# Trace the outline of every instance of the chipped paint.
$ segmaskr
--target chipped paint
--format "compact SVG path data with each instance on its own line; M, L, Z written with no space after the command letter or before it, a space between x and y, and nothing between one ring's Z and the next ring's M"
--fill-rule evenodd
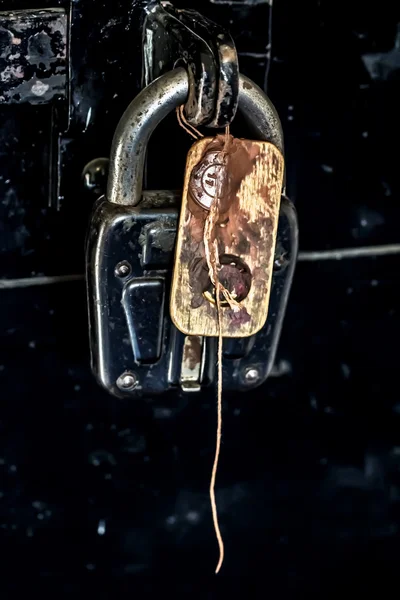
M35 104L49 102L53 99L67 96L68 80L67 45L67 16L65 11L61 9L51 9L47 10L29 10L9 12L0 12L1 33L0 60L0 104L26 103Z
M34 84L31 89L33 94L37 95L38 96L43 96L49 88L50 86L46 84L41 81L37 80Z

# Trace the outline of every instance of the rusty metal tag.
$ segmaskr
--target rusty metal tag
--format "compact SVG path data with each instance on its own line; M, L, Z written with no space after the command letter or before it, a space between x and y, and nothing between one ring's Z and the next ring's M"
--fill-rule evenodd
M218 214L210 243L218 244L218 280L229 293L234 305L220 296L222 336L231 338L251 336L259 331L266 322L273 270L274 255L284 168L284 158L275 146L268 142L239 139L220 135L214 138L204 138L194 144L188 154L176 250L170 307L171 317L176 327L186 335L209 336L218 336L219 332L215 288L211 281L205 253L204 234L206 221L214 202L218 201Z

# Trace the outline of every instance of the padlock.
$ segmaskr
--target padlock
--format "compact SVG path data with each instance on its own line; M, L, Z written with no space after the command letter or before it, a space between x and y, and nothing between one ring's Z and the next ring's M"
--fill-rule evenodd
M212 383L215 375L216 339L199 336L189 336L177 330L171 322L168 306L180 198L170 191L142 191L143 172L148 139L161 120L175 108L185 103L189 87L188 75L182 67L160 77L144 89L130 104L119 122L113 139L106 196L97 201L91 219L86 246L87 286L92 370L102 386L114 395L149 394L181 388L185 391L195 391ZM224 340L224 389L249 389L263 382L270 372L274 359L292 278L297 251L297 221L294 207L283 195L281 205L275 256L275 267L270 296L270 308L267 322L258 334L243 338ZM240 75L239 108L256 139L269 141L283 153L283 138L279 118L272 104L259 87L247 78Z

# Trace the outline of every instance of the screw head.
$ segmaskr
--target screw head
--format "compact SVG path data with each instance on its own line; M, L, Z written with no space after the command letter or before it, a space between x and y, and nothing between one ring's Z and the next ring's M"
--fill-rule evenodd
M256 382L257 382L260 377L260 375L259 370L255 367L249 367L245 370L244 377L247 383L252 384Z
M105 193L109 162L109 158L96 158L88 163L83 169L82 178L86 189L99 195Z
M287 254L286 252L282 252L275 255L274 264L274 271L278 271L284 269L287 265L289 261L288 262Z
M132 269L130 264L126 261L120 261L116 266L114 271L116 276L121 278L125 278L126 277L130 274Z
M134 389L137 385L138 381L136 374L130 371L125 371L127 372L122 373L116 382L119 389L123 391L130 391Z

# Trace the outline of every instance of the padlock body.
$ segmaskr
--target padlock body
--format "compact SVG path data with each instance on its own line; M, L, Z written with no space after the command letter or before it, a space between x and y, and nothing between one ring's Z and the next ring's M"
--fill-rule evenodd
M92 368L99 383L109 392L117 396L157 394L172 389L197 389L209 386L215 376L216 339L211 337L202 340L201 347L195 358L186 350L200 347L197 340L190 340L170 323L169 306L170 284L174 258L174 245L178 221L179 196L162 191L144 193L142 202L136 207L121 206L100 199L95 206L87 239L87 280ZM297 221L293 205L284 197L281 203L276 252L285 259L282 267L273 273L268 321L256 335L240 339L224 339L223 383L226 390L247 390L257 386L267 378L273 364L293 273L297 250ZM135 385L128 389L121 389L118 383L125 372L135 375Z

